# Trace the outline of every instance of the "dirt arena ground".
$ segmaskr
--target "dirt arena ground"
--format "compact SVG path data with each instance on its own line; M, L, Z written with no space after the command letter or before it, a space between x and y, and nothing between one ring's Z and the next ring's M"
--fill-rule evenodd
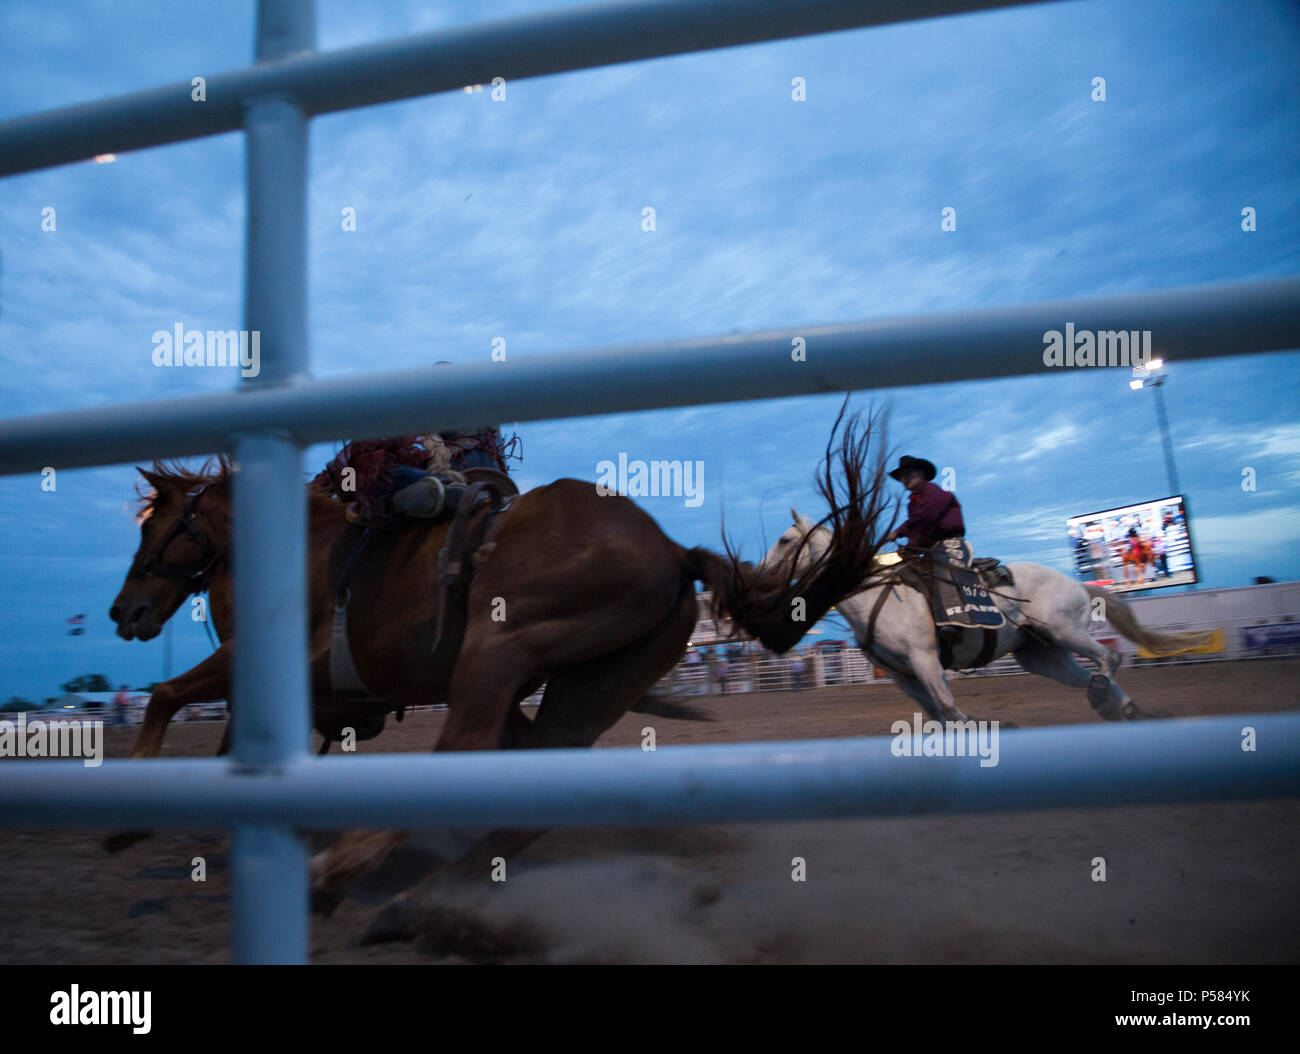
M562 962L1199 963L1296 962L1300 952L1300 800L915 819L550 832L509 864L508 882L439 890L435 896L452 925L413 944L360 946L361 935L386 898L432 864L417 840L357 890L330 919L312 922L312 958L316 963L425 963L491 959ZM0 896L8 910L0 935L0 963L219 963L230 961L224 832L165 832L114 857L100 850L97 830L0 831ZM694 699L714 721L689 723L632 713L602 739L600 747L639 745L642 727L654 725L659 745L887 734L892 721L911 718L913 707L895 688L882 685ZM1138 703L1184 716L1288 710L1300 707L1300 661L1259 661L1126 670L1122 680ZM954 691L965 712L1028 726L1096 722L1083 695L1036 677L958 679ZM432 745L443 715L424 711L360 747L364 751L420 751ZM212 754L223 726L210 722L173 726L167 756ZM129 732L108 730L108 754L121 757L128 750ZM189 880L195 855L209 863L206 883ZM1092 881L1093 857L1107 859L1107 881ZM793 857L806 860L806 882L791 881Z

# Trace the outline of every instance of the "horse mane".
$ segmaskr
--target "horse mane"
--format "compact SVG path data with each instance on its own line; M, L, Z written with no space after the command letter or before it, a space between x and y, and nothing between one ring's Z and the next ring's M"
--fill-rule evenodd
M228 485L233 469L229 454L222 453L207 459L195 469L179 459L155 460L149 471L151 475L185 490L198 486ZM136 482L137 502L139 506L136 515L136 519L144 519L151 513L158 496L157 490L145 478ZM308 483L309 501L313 503L324 502L332 506L337 504L330 494L328 489L319 476Z
M178 459L155 460L149 472L153 476L187 490L200 485L208 486L228 482L232 464L228 455L223 453L207 459L196 470ZM157 490L145 478L136 482L137 499L140 505L137 515L142 516L151 509L158 496Z

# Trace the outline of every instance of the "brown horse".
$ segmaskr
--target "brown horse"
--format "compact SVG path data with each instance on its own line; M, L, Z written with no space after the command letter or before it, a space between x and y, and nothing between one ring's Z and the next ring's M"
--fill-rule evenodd
M463 630L454 663L435 664L430 651L438 618L435 574L448 525L415 520L397 522L359 559L351 589L349 640L357 672L382 701L363 705L336 695L330 682L329 657L333 608L328 561L332 545L349 526L344 506L318 485L309 485L309 645L315 728L326 733L401 707L444 702L450 708L435 750L589 746L681 658L697 619L696 580L710 587L719 613L775 651L787 651L836 601L862 587L875 557L886 460L880 450L867 462L877 419L844 421L841 410L817 482L830 507L831 546L795 580L795 559L760 570L702 548L685 549L668 538L649 515L625 497L600 495L593 484L566 478L522 494L502 516L494 549L475 564L458 623ZM123 639L151 639L191 593L209 588L211 616L223 642L214 654L180 677L155 688L131 757L157 756L170 717L187 702L231 697L230 469L224 458L210 471L193 473L158 463L142 473L152 489L143 513L141 546L110 613ZM349 832L312 863L318 907L337 903L346 887L407 837L407 832ZM465 860L507 856L540 835L535 831L502 831L485 838ZM544 699L531 721L517 704L545 683Z
M1139 535L1126 538L1122 552L1122 560L1126 584L1146 581L1146 567L1155 567L1156 557L1151 542Z

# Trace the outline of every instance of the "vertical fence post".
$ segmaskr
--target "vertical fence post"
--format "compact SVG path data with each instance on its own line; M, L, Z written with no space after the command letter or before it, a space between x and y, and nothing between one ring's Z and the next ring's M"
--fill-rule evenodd
M232 751L235 765L250 779L274 781L279 768L306 755L310 726L310 688L307 666L306 514L300 449L292 435L269 430L235 437L233 490L235 621ZM292 98L272 97L251 102L246 111L247 213L245 329L260 336L256 376L245 375L244 386L286 384L307 374L306 258L307 120ZM304 963L308 957L308 894L306 842L288 824L245 824L234 829L232 851L232 924L235 959L243 963ZM314 47L314 0L259 0L256 60L269 61Z

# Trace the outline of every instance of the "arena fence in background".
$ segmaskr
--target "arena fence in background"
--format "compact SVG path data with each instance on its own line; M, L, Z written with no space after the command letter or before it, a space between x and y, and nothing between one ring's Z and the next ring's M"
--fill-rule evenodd
M237 716L230 759L106 763L93 771L71 761L0 764L0 821L8 825L232 826L232 922L236 958L247 963L307 961L308 861L300 829L354 825L553 826L885 815L1300 795L1300 715L1007 732L998 767L982 768L974 758L931 758L900 765L886 739L639 750L314 759L309 756L302 447L337 437L411 432L434 418L450 429L492 419L523 420L1038 372L1042 334L1069 319L1080 329L1152 329L1179 359L1300 347L1300 278L1169 291L712 339L465 367L450 375L425 370L316 381L309 378L306 285L307 125L314 115L485 83L788 37L1005 6L992 0L656 0L577 8L318 55L311 0L261 0L254 67L209 79L205 104L192 103L189 82L0 123L0 176L29 172L92 157L242 129L247 137L246 329L261 332L262 371L234 393L20 418L0 423L0 471L8 474L231 450L238 465L234 486ZM817 354L792 371L790 340L798 334ZM1241 727L1248 720L1258 736L1258 751L1240 750Z

